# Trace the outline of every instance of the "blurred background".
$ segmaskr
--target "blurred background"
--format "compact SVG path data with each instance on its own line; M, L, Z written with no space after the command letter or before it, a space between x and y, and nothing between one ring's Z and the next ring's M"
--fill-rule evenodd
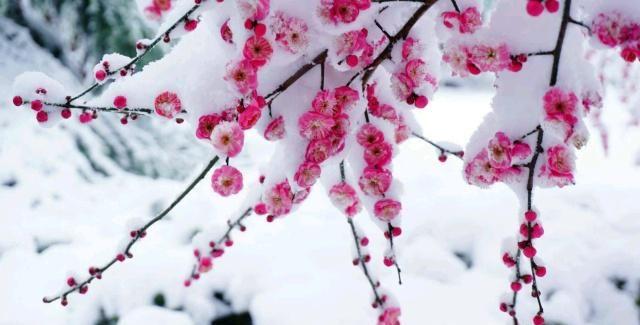
M13 77L25 71L42 71L74 90L90 83L86 75L105 52L133 55L135 40L153 35L155 25L146 21L134 0L0 0L0 245L0 324L261 324L375 324L369 289L360 271L351 265L351 237L345 220L331 207L322 190L316 190L296 214L269 225L260 216L249 219L247 232L235 235L235 244L203 279L188 289L181 285L192 264L190 238L207 224L223 224L241 209L242 196L223 200L214 194L206 180L133 250L135 258L110 270L102 280L90 285L88 296L72 296L68 307L41 303L42 296L58 292L69 274L85 275L89 266L104 264L127 234L126 221L134 217L148 219L163 208L207 162L211 153L194 139L191 125L163 124L143 118L126 126L106 114L87 126L71 121L46 129L39 127L32 114L10 105ZM604 110L592 119L591 143L579 153L577 185L566 189L537 190L535 201L546 224L539 250L550 272L540 282L548 324L640 324L640 186L638 109L633 105L639 73L606 55L592 58L608 85ZM451 159L442 165L431 147L412 139L403 146L396 165L398 178L405 183L403 235L397 244L405 283L397 286L396 274L382 265L382 256L374 256L372 266L385 287L395 293L403 309L403 324L509 324L508 317L498 310L499 297L509 289L508 271L502 266L500 252L502 239L517 232L517 199L502 185L483 190L466 185L461 176L461 162ZM491 106L491 79L459 80L447 79L429 109L418 114L427 137L464 145ZM248 180L258 176L257 167L268 158L273 148L253 134L237 162ZM364 214L356 217L371 238L374 254L382 249L385 240ZM534 311L533 299L521 294L522 318L526 322ZM158 49L148 60L158 59L169 47Z

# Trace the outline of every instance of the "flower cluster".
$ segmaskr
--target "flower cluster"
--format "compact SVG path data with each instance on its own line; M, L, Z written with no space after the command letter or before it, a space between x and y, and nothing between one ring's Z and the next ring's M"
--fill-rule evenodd
M270 0L244 0L238 2L238 6L246 18L244 26L248 30L253 31L253 35L247 38L243 47L242 54L242 58L238 61L230 63L224 79L232 84L233 88L241 95L245 96L251 93L255 93L258 86L258 70L262 67L270 60L273 53L273 48L268 40L264 37L267 32L267 27L262 21L266 19L269 12L270 4ZM221 31L222 37L231 43L233 33L229 28L225 29L226 22Z
M361 11L368 10L371 6L371 0L321 0L320 5L318 9L318 13L323 22L337 25L342 23L346 24L354 22L358 17Z
M421 46L418 40L410 37L404 41L402 48L402 61L397 65L398 69L393 74L391 80L393 92L398 99L405 102L410 105L414 105L418 108L424 108L428 103L428 95L434 92L437 85L437 81L435 77L427 72L427 65L422 59Z
M303 19L288 15L282 11L278 11L274 15L270 25L271 29L275 35L275 39L276 43L287 51L293 54L297 54L303 52L308 47L310 42L308 32L309 29L307 24Z
M368 32L367 28L346 32L336 38L335 42L336 44L336 53L338 57L343 58L349 68L354 69L358 67L364 67L370 64L373 60L376 44L372 44L367 40Z
M531 210L527 210L521 219L518 235L517 245L510 240L506 241L503 248L502 259L503 263L512 271L512 280L509 287L515 296L523 287L523 283L526 285L531 285L531 296L539 300L540 293L536 281L536 277L543 277L547 274L547 270L543 262L537 255L537 251L534 245L534 240L541 238L545 234L537 212ZM516 312L512 303L513 299L509 299L505 296L499 307L501 311L505 312L514 317ZM538 325L544 324L544 320L541 310L533 317L533 324ZM523 255L530 261L531 267L527 268L519 267L519 261Z
M353 217L362 210L362 206L360 200L354 188L344 180L339 183L332 186L329 192L329 197L334 206L344 213L347 217Z
M484 148L465 166L464 175L468 183L483 187L489 186L499 181L508 182L516 180L517 176L521 175L521 168L518 164L530 157L532 152L530 146L526 143L519 140L513 141L502 132L497 132L494 137L490 140L488 146Z
M301 187L308 187L308 183L314 184L315 178L309 180L301 176L305 175L300 169L311 164L319 165L331 157L339 153L344 149L346 137L349 131L350 124L348 114L349 111L358 100L359 96L358 92L348 87L343 87L339 87L331 91L327 90L322 90L318 92L312 102L310 109L299 117L298 122L298 127L299 133L304 139L308 141L304 156L304 161L300 166L296 174L302 177L296 177L296 183Z
M547 148L546 153L546 160L541 167L539 176L543 177L549 183L553 186L563 187L574 183L574 177L573 173L575 168L575 158L571 150L566 145L560 144Z
M376 90L377 84L374 83L367 86L366 93L368 113L374 116L389 122L395 126L395 142L399 144L410 137L410 129L406 124L403 117L397 112L395 108L388 104L380 102L376 95Z
M274 185L264 193L262 199L264 203L259 203L256 207L256 212L259 214L264 214L268 213L267 221L271 222L276 217L282 216L290 213L294 204L305 198L308 192L304 191L300 191L300 195L296 198L296 193L294 194L288 180L284 180Z
M454 29L458 30L461 34L472 34L478 30L482 25L482 18L480 13L477 7L473 6L474 7L469 7L464 10L460 12L456 11L446 11L442 13L442 17L444 26L450 29Z
M546 92L543 98L545 123L549 124L560 131L566 141L574 134L574 130L578 121L578 114L580 113L577 107L579 101L577 96L572 92L566 92L558 87L553 87Z
M400 308L396 307L390 307L385 309L383 313L379 316L378 321L378 325L399 325L400 323L399 318L401 314L401 312Z
M383 226L385 237L391 240L401 234L398 218L403 205L389 191L393 181L391 172L389 169L393 153L393 145L385 139L383 131L371 123L366 123L357 132L357 141L363 151L363 157L364 165L363 169L360 173L358 184L361 190L373 203L373 215ZM387 266L391 266L395 264L395 254L391 249L386 255L383 262Z
M132 59L124 55L116 54L108 54L103 56L102 60L95 66L93 70L94 76L95 81L99 83L103 83L109 80L114 80L123 77L129 76L133 74L135 69L135 64L128 67L125 65Z
M592 26L593 33L603 45L613 48L620 46L621 50L621 57L628 62L633 62L640 57L640 23L629 19L619 12L615 12L608 13L600 13L594 20Z
M471 75L477 75L483 72L499 72L511 67L514 59L510 54L506 44L502 43L496 45L484 44L466 45L461 43L449 42L446 46L443 55L443 59L451 68L454 75L458 75L464 77Z

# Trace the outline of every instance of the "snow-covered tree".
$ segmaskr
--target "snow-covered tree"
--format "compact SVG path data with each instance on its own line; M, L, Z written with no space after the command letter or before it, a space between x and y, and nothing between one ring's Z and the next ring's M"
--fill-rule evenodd
M545 324L543 300L538 284L553 265L546 265L536 247L544 232L541 212L533 204L536 187L563 187L575 184L575 152L585 146L589 137L584 119L602 106L602 86L588 56L591 50L615 49L625 61L636 62L640 54L640 7L626 1L564 0L492 1L490 10L473 0L322 0L316 1L270 0L140 0L137 5L160 26L154 38L136 41L137 55L107 54L93 67L94 84L74 95L56 80L41 73L26 73L15 79L13 104L33 109L37 121L45 126L72 118L87 125L103 114L117 114L124 125L149 117L192 125L194 136L209 147L213 156L204 168L167 208L150 220L132 220L122 246L105 265L90 266L87 276L67 278L65 288L58 294L43 298L46 303L58 301L67 306L70 293L86 293L91 283L119 263L133 257L132 248L209 174L213 191L223 197L236 195L245 187L250 188L244 204L223 230L212 226L194 236L194 264L184 281L185 287L206 274L234 243L236 229L244 232L246 219L255 214L273 222L294 212L320 182L337 210L344 215L353 237L353 264L361 269L370 287L379 324L398 324L401 313L399 303L370 270L368 262L379 261L397 272L399 283L403 282L393 239L402 235L403 199L420 197L420 192L402 193L401 179L395 178L394 158L407 138L416 137L435 147L442 163L451 157L464 159L463 176L470 185L485 187L504 182L520 200L519 226L503 245L502 261L511 271L507 292L498 305L516 324L525 320L518 314L519 294L526 286L538 310L527 318L535 325ZM414 116L417 111L428 107L441 81L450 74L464 78L484 74L496 76L492 111L478 127L464 151L450 144L435 142L425 137ZM277 150L258 178L248 184L234 160L243 150L245 136L260 136L276 145ZM364 209L388 243L379 258L367 249L369 238L357 224ZM148 53L159 44L174 42L174 47L164 58L139 69ZM85 100L96 89L105 89L99 97Z

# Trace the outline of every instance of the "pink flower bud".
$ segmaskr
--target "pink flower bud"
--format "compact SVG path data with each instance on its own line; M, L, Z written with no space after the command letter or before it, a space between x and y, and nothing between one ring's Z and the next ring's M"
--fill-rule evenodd
M13 99L13 104L16 106L20 106L23 104L23 100L22 97L18 96L14 96Z
M114 99L113 103L116 108L119 109L124 109L127 105L127 98L124 96L116 96Z
M539 16L544 11L544 7L541 1L539 0L529 0L526 7L527 13L532 16L535 17Z
M523 249L523 254L528 258L532 258L536 255L537 251L533 246L528 246Z
M531 210L530 210L526 212L525 213L525 218L528 222L532 222L536 220L537 216L537 213Z

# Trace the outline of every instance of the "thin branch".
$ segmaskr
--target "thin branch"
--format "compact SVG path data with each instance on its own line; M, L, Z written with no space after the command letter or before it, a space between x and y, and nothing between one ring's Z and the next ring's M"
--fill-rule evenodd
M379 29L389 40L393 38L392 37L383 27L377 20L374 20L375 25L379 28Z
M223 249L220 247L224 247L227 242L231 240L231 235L232 231L238 228L242 231L245 231L246 227L241 223L252 214L253 210L250 206L245 211L240 217L233 221L229 220L227 222L227 229L223 235L219 239L214 242L210 246L212 250ZM199 279L198 264L199 263L195 263L192 269L190 276L191 279Z
M113 113L122 114L129 114L148 115L152 114L155 110L148 108L128 108L119 109L115 107L90 106L86 105L80 105L64 103L63 104L59 103L43 102L43 106L48 106L62 108L66 108L85 111L96 111ZM24 104L28 104L32 102L29 101L24 101ZM185 109L181 113L186 113Z
M352 218L347 218L347 221L350 226L352 233L358 257L359 264L361 265L362 270L368 281L370 285L374 295L377 306L381 309L383 309L384 301L381 295L378 291L378 284L374 281L369 272L367 265L367 260L365 256L363 256L360 245L361 239L358 235L354 222Z
M565 2L563 14L559 32L555 48L554 49L554 57L551 75L550 82L550 86L555 86L557 82L559 66L564 42L566 36L566 32L570 17L571 4L572 0L566 0Z
M456 0L451 0L453 6L456 12L461 13L460 7L458 5Z
M102 267L94 269L95 271L85 280L65 291L61 294L54 297L44 297L42 302L49 303L62 299L64 305L65 304L67 295L85 288L96 278L100 278L102 274L114 265L118 261L124 261L123 256L132 257L130 250L138 241L146 235L146 231L157 222L161 220L181 202L195 187L206 175L218 161L219 157L215 156L189 185L183 190L179 196L170 203L171 204L159 214L148 222L141 228L136 231L135 235L130 241L124 250L123 254L119 254Z
M570 16L568 21L573 24L580 26L586 29L587 30L589 35L592 35L592 31L591 27L584 23L585 22L578 21L574 19L571 17Z
M412 135L419 139L423 140L424 141L439 150L440 150L441 154L449 154L457 157L460 159L462 159L464 151L454 151L443 147L434 142L434 141L430 140L422 135L418 134L419 133L412 132Z
M395 252L393 238L393 232L394 228L391 223L387 223L388 227L388 231L389 237L390 248L394 255L393 258L394 258L393 262L397 272L399 285L402 285L401 269L400 269Z

